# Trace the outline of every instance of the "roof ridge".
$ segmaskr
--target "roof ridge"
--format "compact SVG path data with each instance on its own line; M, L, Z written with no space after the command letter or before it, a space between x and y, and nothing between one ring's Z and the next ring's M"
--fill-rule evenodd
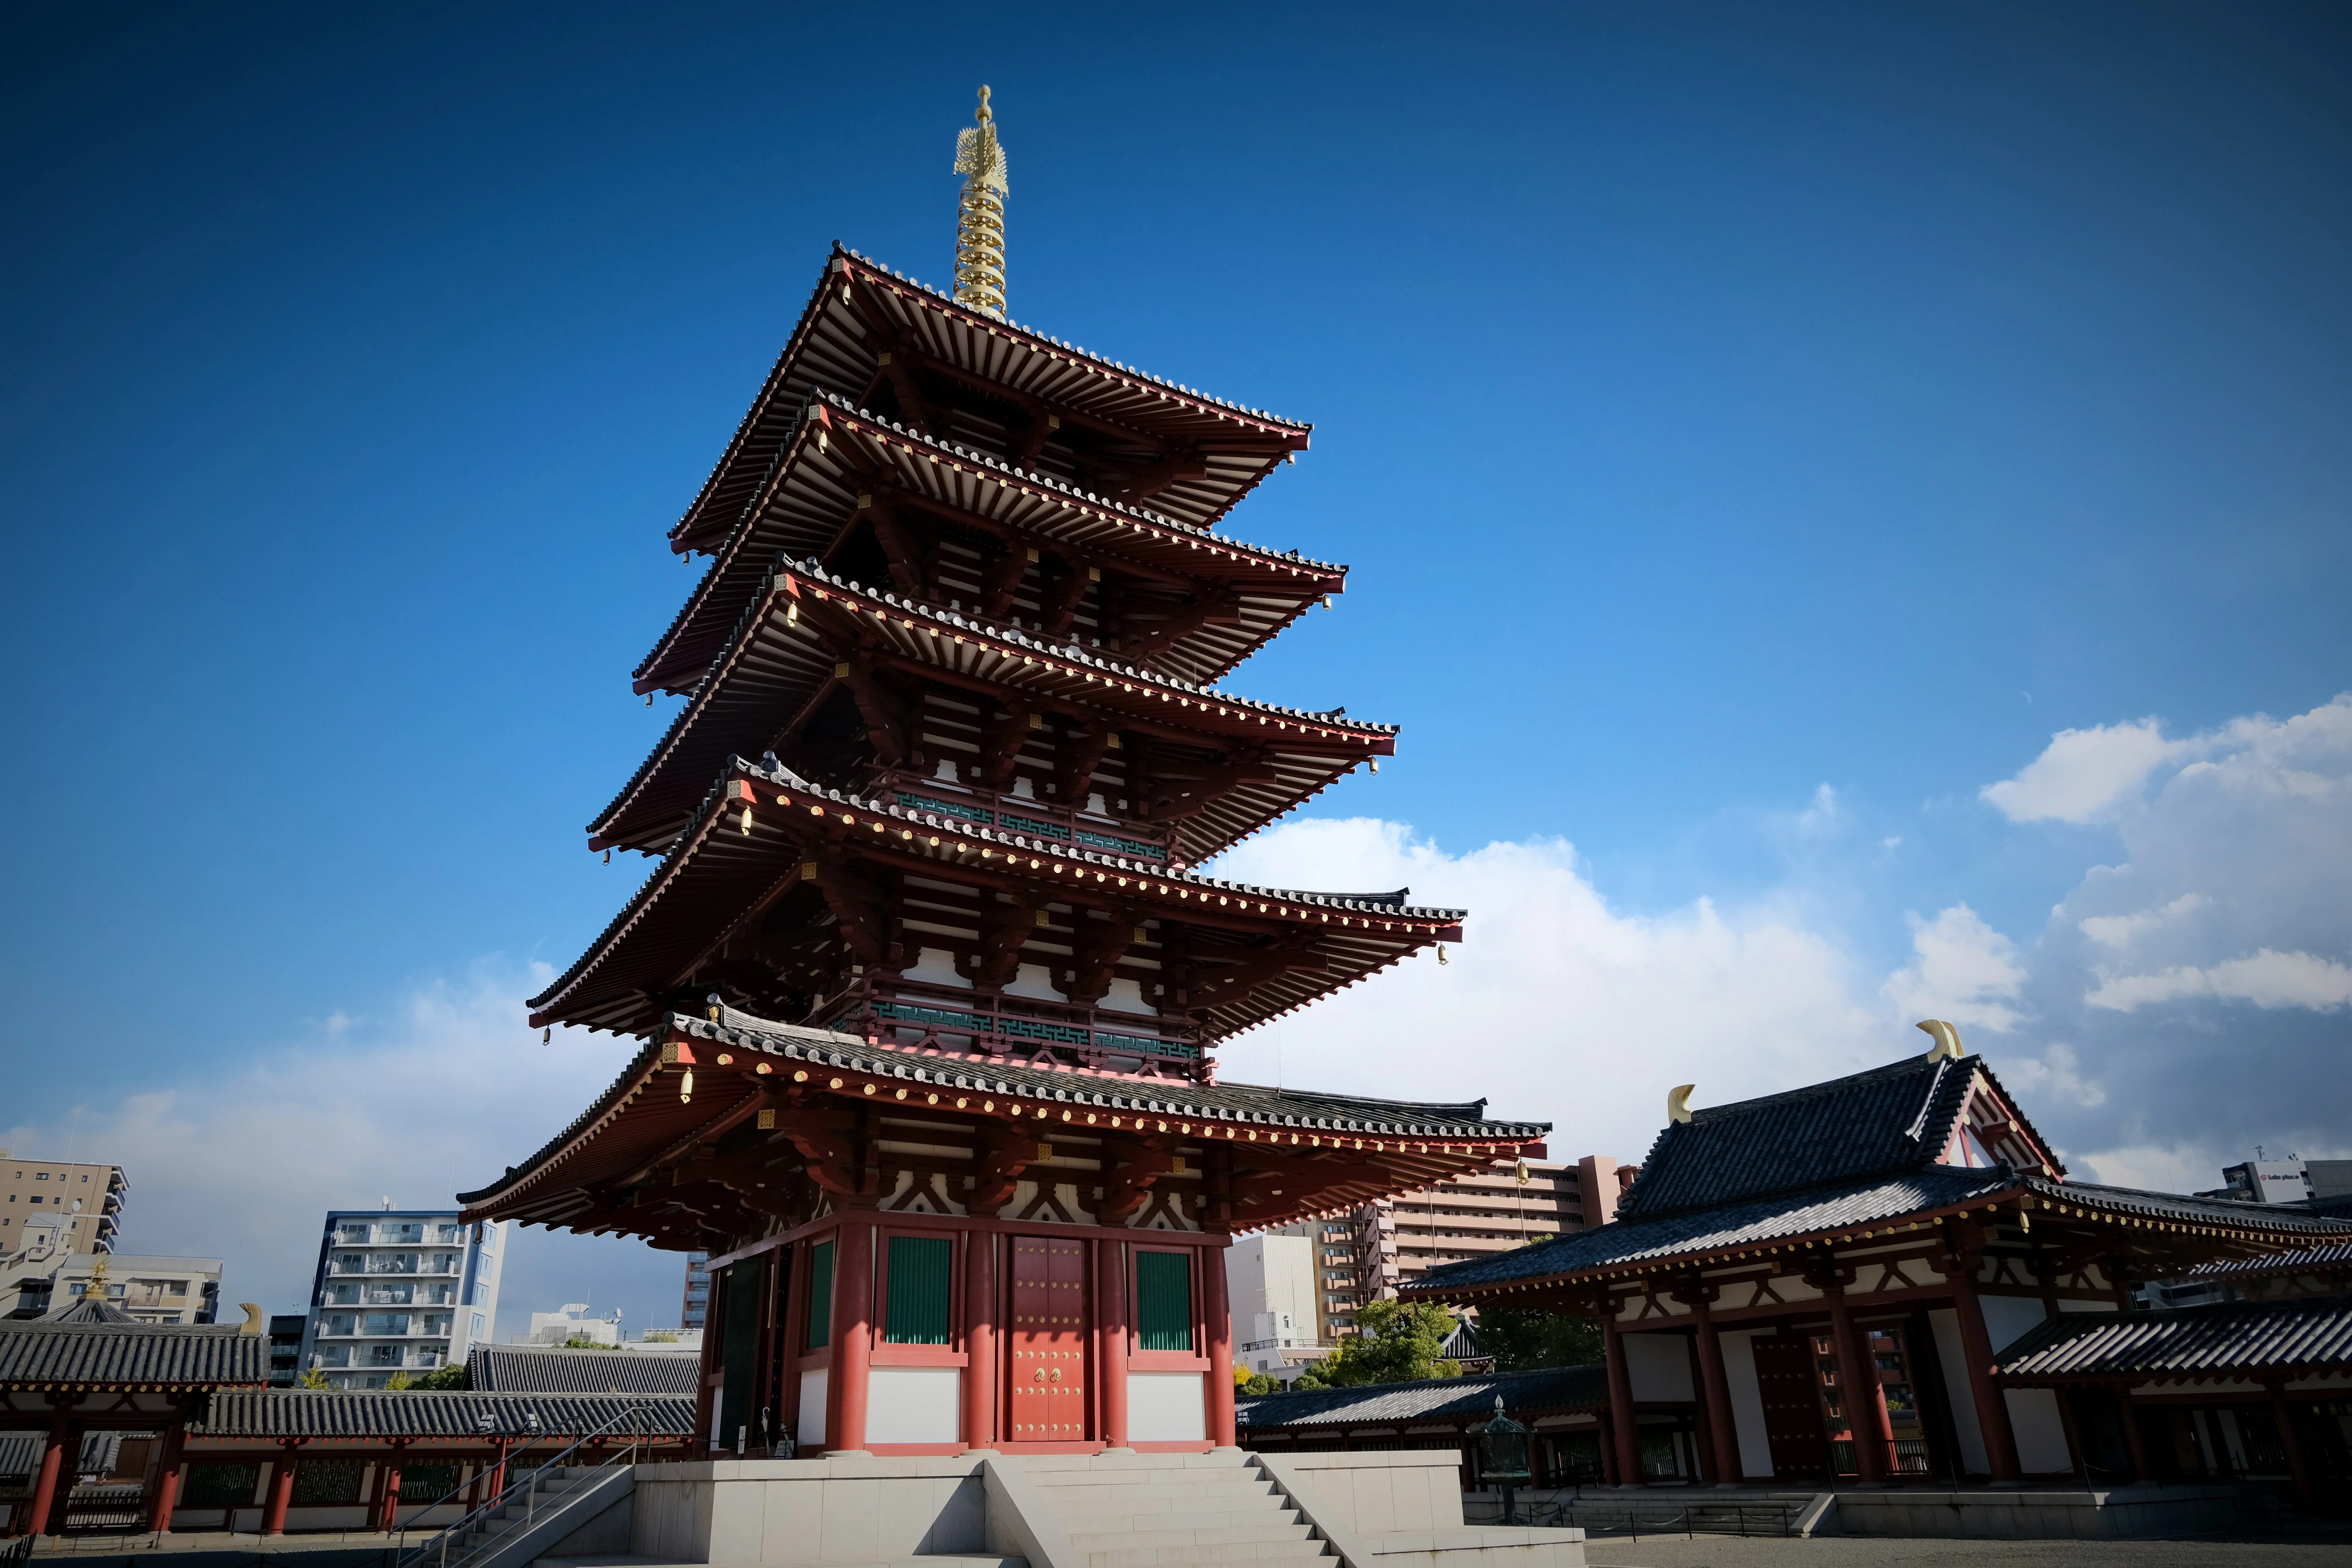
M957 314L969 318L974 328L994 331L1012 331L1024 336L1041 347L1055 349L1134 380L1179 392L1196 402L1250 416L1254 419L1303 432L1312 430L1312 424L1226 400L1158 376L1055 338L1026 324L984 317L942 291L906 276L877 259L835 241L834 256L845 256L913 288Z

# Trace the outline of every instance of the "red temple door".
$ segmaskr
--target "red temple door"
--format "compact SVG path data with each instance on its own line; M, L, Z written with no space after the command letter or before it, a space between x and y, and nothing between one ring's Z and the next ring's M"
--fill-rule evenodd
M1013 1442L1080 1442L1088 1437L1088 1404L1086 1384L1086 1350L1088 1321L1085 1242L1034 1237L1013 1237L1010 1246L1009 1422Z
M1810 1337L1795 1336L1758 1337L1751 1342L1774 1477L1828 1478L1831 1459Z

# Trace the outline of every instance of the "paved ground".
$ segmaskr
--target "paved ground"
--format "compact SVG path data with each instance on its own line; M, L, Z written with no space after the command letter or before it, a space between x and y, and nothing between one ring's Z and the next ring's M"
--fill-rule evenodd
M2352 1533L2329 1536L2226 1536L2166 1541L2032 1541L1888 1539L1830 1537L1804 1540L1715 1538L1628 1541L1622 1537L1599 1537L1587 1542L1587 1568L2346 1568L2352 1563Z

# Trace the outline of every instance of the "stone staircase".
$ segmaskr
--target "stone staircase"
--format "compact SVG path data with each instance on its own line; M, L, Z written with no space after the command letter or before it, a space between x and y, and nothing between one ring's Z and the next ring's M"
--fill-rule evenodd
M1219 1563L1299 1564L1337 1562L1329 1548L1272 1484L1235 1450L1210 1454L1025 1458L1022 1466L1086 1568L1184 1568Z
M475 1521L463 1534L452 1534L446 1543L446 1562L455 1568L523 1568L604 1511L628 1498L634 1488L634 1469L625 1463L593 1467L558 1467L539 1479L534 1496L527 1497L519 1490L503 1508ZM436 1563L441 1557L436 1541L434 1554Z

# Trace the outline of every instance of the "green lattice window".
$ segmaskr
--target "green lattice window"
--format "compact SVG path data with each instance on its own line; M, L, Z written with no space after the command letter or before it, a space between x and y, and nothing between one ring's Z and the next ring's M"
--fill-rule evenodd
M835 1243L827 1239L812 1247L809 1274L807 1350L814 1351L829 1345Z
M894 1236L888 1241L885 1343L944 1345L949 1342L951 1261L951 1242L944 1239Z
M1190 1353L1194 1349L1190 1253L1147 1251L1136 1255L1138 1349Z
M302 1459L296 1469L291 1501L299 1504L356 1504L362 1500L364 1463L359 1459Z
M404 1466L401 1476L400 1500L404 1505L424 1506L436 1502L459 1486L460 1467L453 1463L413 1464Z
M193 1508L245 1506L252 1502L258 1478L258 1468L251 1464L206 1464L191 1466L184 1504Z

